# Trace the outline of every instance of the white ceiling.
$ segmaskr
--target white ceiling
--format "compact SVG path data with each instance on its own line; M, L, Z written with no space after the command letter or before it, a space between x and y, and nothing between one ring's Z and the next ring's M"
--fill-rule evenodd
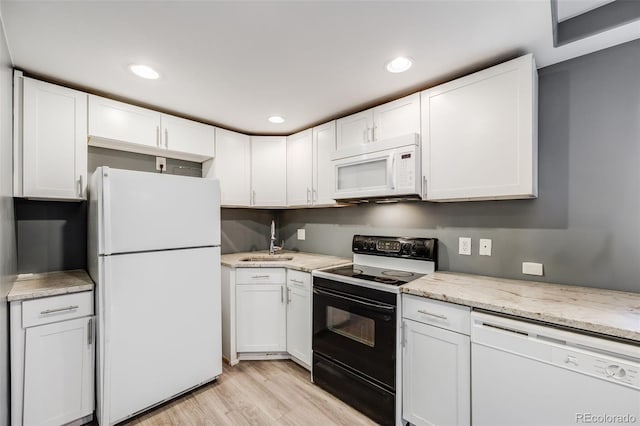
M541 67L640 37L640 21L558 48L553 48L549 0L449 0L445 1L317 1L259 2L165 1L2 1L1 10L14 66L28 72L89 90L106 93L229 128L256 134L285 134L445 80L522 53L532 52ZM384 67L386 61L398 55L408 55L415 59L415 66L404 74L389 74ZM138 62L150 65L162 74L161 80L144 81L128 72L128 65ZM273 114L284 115L288 121L280 125L268 123L266 117Z

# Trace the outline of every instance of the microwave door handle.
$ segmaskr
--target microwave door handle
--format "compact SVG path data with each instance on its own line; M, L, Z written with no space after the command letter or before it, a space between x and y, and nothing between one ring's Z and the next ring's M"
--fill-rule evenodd
M393 154L390 154L390 179L391 185L390 189L395 191L396 189L396 174L395 165L396 157L395 153L391 153Z

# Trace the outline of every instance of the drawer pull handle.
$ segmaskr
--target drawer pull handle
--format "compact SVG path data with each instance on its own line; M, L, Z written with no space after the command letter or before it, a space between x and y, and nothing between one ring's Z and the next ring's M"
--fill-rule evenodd
M43 315L61 312L74 310L79 308L79 305L72 305L67 307L45 310L40 312L41 315Z
M269 278L269 275L255 275L253 276L251 277L255 279L258 278Z
M432 313L424 310L418 310L417 312L421 314L437 318L445 320L447 320L447 316L439 314Z
M295 283L302 284L303 284L303 281L291 278L290 277L290 281Z

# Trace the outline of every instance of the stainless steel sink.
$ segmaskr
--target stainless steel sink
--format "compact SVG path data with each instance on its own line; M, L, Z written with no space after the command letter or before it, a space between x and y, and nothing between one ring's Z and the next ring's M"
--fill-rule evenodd
M249 262L282 261L289 261L293 259L293 257L292 256L280 255L265 255L261 256L253 256L240 259L240 261L245 262Z

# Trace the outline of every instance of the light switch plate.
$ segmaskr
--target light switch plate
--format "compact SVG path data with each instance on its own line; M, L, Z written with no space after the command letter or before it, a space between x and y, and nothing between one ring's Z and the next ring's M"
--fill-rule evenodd
M469 237L459 237L459 254L462 255L471 255L471 238Z
M539 276L543 276L543 264L541 263L527 262L523 262L522 265L522 273L525 274Z
M479 242L479 255L484 256L491 256L492 246L492 240L490 239L480 239Z
M297 239L300 240L305 240L306 236L306 232L305 229L297 229Z

